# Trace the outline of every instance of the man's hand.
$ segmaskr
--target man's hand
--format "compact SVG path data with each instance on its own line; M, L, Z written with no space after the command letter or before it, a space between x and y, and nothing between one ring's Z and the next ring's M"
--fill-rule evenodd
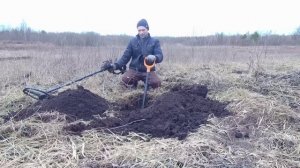
M117 70L117 65L114 63L110 64L110 65L108 69L109 72L112 73L116 70Z
M106 60L108 61L104 61L101 67L101 70L106 70L111 73L116 74L120 74L120 73L124 74L126 70L126 65L121 66L117 63L112 63L112 61L110 60ZM119 70L119 72L114 72L117 70Z
M113 72L117 69L117 65L114 63L112 63L112 60L108 60L104 61L101 67L101 69L106 70L112 73Z
M144 59L146 59L146 63L149 65L151 65L155 62L156 58L156 56L154 55L149 55Z

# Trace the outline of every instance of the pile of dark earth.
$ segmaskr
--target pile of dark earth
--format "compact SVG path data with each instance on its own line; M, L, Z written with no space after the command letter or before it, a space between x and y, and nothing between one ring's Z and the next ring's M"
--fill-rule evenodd
M206 86L200 85L178 85L173 87L170 91L163 94L150 101L144 109L140 108L142 94L134 96L130 98L122 99L112 103L82 87L74 90L67 90L49 99L42 100L18 112L11 113L4 119L23 120L37 113L40 113L56 111L65 115L69 123L63 128L66 132L80 135L83 130L95 129L125 135L130 132L143 133L155 137L172 138L185 139L189 132L193 132L203 124L207 123L208 117L212 115L216 117L224 117L231 114L225 109L226 104L206 98L208 90ZM114 111L114 115L106 115L105 111ZM73 122L81 119L90 122ZM44 121L49 121L49 119L44 119Z

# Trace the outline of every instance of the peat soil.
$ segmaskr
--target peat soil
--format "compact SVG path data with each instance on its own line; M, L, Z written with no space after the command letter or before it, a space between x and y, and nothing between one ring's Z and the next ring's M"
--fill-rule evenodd
M56 96L53 96L48 99L39 100L35 103L25 108L20 111L10 113L9 115L4 117L5 121L12 119L16 121L23 120L30 117L35 114L50 112L56 111L62 114L65 114L68 122L71 122L82 119L88 121L94 119L94 115L99 115L106 111L109 107L109 103L103 98L85 89L81 86L77 87L79 88L73 90L69 89L65 91L60 93ZM43 116L43 120L47 121L51 120Z
M126 135L131 132L147 134L153 137L172 138L185 139L189 132L193 132L203 124L207 124L207 119L212 116L219 117L224 117L230 115L230 112L225 109L226 104L207 98L208 90L206 86L200 85L180 85L182 84L173 87L170 91L148 101L149 102L145 108L141 109L140 103L143 95L134 95L129 98L120 99L115 102L109 102L105 99L81 87L73 90L67 90L51 98L40 101L18 112L14 112L6 116L6 120L10 119L17 120L22 120L32 116L37 113L41 114L45 112L49 112L56 111L67 116L67 123L62 129L67 133L81 135L81 131L94 129L117 134ZM113 115L108 115L108 113L113 113ZM49 121L49 119L44 119L44 121Z

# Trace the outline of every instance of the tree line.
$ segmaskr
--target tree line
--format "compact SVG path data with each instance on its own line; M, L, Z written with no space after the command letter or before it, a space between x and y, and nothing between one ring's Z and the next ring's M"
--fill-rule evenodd
M19 27L13 28L6 27L4 26L0 26L0 40L7 41L30 42L52 43L61 46L97 46L120 45L126 45L132 37L127 35L100 35L99 33L91 32L73 33L75 32L47 32L43 30L39 31L33 30L24 23L21 23ZM232 35L227 35L223 33L217 33L213 35L201 36L177 37L157 37L162 43L173 44L179 44L191 46L218 45L239 45L243 46L258 45L300 45L300 27L291 35L279 35L275 34L267 33L262 34L257 31L253 33L249 33Z

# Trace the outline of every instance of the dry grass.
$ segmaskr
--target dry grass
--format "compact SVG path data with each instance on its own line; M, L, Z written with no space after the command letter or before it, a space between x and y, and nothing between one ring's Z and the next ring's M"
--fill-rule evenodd
M177 83L198 83L208 85L210 98L229 103L227 107L234 115L224 118L218 118L211 116L208 124L199 128L197 132L190 134L186 140L152 138L147 135L132 133L128 137L89 130L84 132L82 137L69 135L62 131L62 127L66 124L64 117L55 113L48 113L42 115L50 115L55 119L48 123L41 122L34 117L18 122L10 121L0 125L0 167L11 167L136 167L300 167L300 91L300 66L299 53L300 47L289 46L267 47L205 46L206 47L172 46L164 45L165 62L157 67L158 73L163 81L163 86L149 94L158 95L164 92ZM121 54L124 47L89 48L61 47L40 44L37 46L18 49L14 47L1 48L0 57L30 57L30 59L19 60L0 60L0 69L2 73L0 79L0 114L4 115L11 111L16 111L30 104L33 100L23 95L22 88L26 85L39 85L48 87L89 73L98 70L104 60L111 59ZM108 73L102 73L79 83L84 87L101 96L111 101L134 94L144 90L121 92L118 86L121 76L114 76ZM240 132L241 138L236 138Z

